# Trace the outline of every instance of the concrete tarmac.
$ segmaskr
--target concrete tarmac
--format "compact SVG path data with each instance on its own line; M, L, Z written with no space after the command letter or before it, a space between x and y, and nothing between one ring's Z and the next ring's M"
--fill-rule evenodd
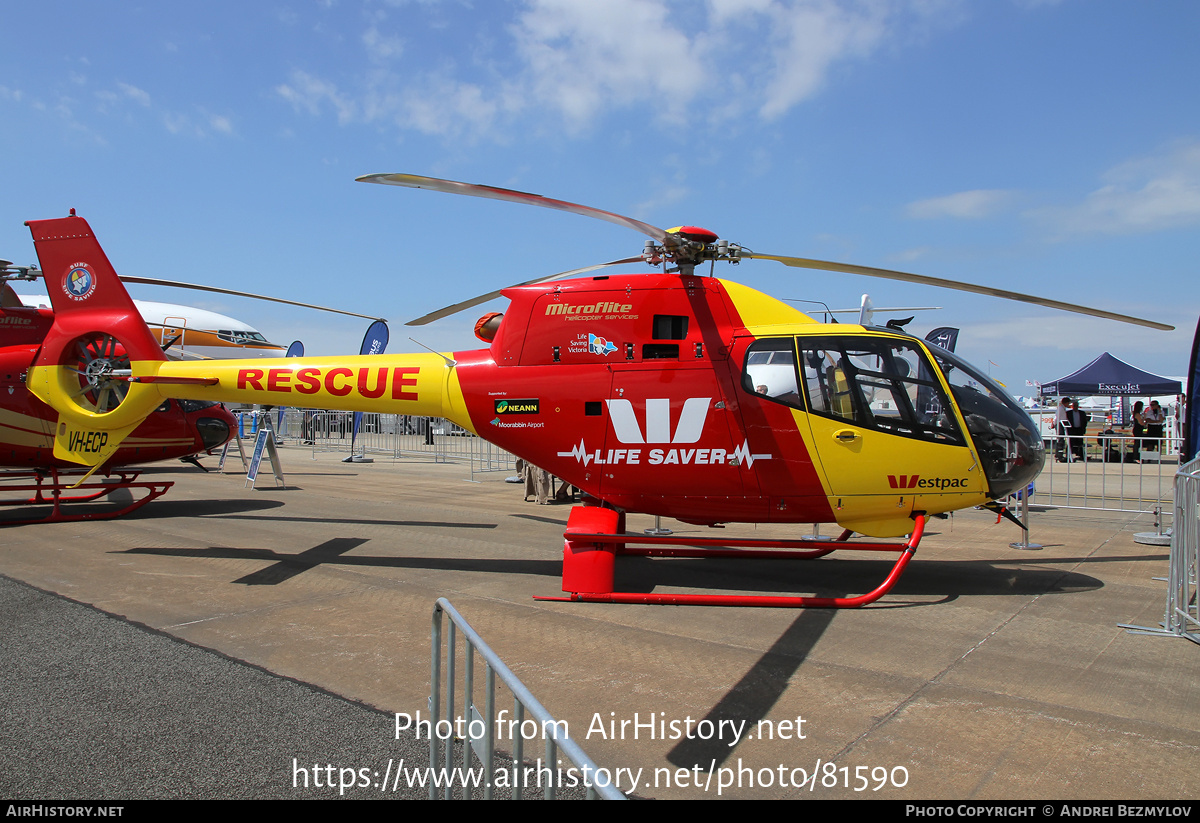
M241 477L167 464L149 473L176 483L166 496L122 520L15 527L2 531L0 574L219 654L182 677L201 680L221 662L238 661L359 704L386 738L395 712L428 714L430 613L437 597L447 597L598 764L639 797L971 799L1192 799L1200 790L1200 649L1188 640L1129 634L1118 623L1156 626L1163 616L1168 548L1136 544L1131 535L1151 529L1149 516L1058 509L1033 514L1035 551L1009 548L1020 532L987 512L967 511L931 523L915 559L893 591L871 607L848 611L606 605L534 601L559 592L562 532L570 508L521 502L522 488L492 479L472 484L466 466L412 461L342 464L339 455L282 449L287 486L279 490L267 473L249 490ZM135 711L121 713L118 725L91 722L113 698L145 700L157 726L127 757L187 757L199 710L181 706L176 727L170 722L173 691L115 683L75 698L49 681L75 678L106 651L65 631L52 640L27 630L37 612L20 593L0 598L4 666L11 667L24 639L62 645L56 664L43 664L44 694L5 694L0 703L43 702L47 711L22 714L37 745L0 755L0 795L52 798L62 790L54 738L70 736L77 768L104 797L155 796L139 783L123 783L122 772L141 767L99 755L99 740L140 721ZM892 558L838 553L816 561L618 559L618 588L637 591L839 595L869 591L885 576ZM258 792L232 787L227 796L292 796L294 756L342 768L377 768L381 751L307 719L296 735L273 737L255 733L290 713L287 702L239 698L213 674L212 698L247 707L245 749L235 762L254 761ZM685 536L798 536L808 529L737 525L719 531L663 521ZM631 532L654 525L652 517L630 515ZM194 767L219 773L223 764L207 756ZM158 656L149 644L135 654Z

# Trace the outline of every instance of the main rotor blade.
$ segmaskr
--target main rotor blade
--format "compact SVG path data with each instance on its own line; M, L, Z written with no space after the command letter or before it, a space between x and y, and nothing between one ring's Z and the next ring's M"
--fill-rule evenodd
M406 323L407 326L415 326L424 325L486 302L500 296L503 290L501 289L448 306ZM643 258L639 256L572 270L530 280L504 287L504 289L536 284L569 277L606 267L637 262L644 262Z
M149 285L165 286L197 290L250 298L273 302L367 319L384 319L376 317L322 306L228 289L167 280L134 276L119 275L119 279L124 282Z
M1008 299L1040 306L1134 324L1164 331L1174 330L1174 326L1121 314L1040 297L1024 294L1006 289L977 285L928 276L878 268L803 258L762 254L743 249L739 256L746 258L774 260L790 267L822 270L861 275L933 286Z
M662 229L632 218L587 206L549 198L539 195L477 184L471 184L410 174L396 173L392 174L371 174L358 177L355 181L409 187L518 203L563 211L597 219L635 230L669 247L677 247L679 240Z

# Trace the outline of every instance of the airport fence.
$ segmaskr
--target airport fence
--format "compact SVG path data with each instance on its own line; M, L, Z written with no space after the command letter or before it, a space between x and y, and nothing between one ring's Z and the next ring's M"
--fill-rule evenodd
M1166 631L1200 644L1200 590L1197 585L1197 576L1200 565L1200 457L1182 465L1176 475L1175 486L1174 528L1172 534L1168 591L1164 625Z
M288 409L278 435L285 442L297 442L311 446L314 455L319 452L339 452L378 456L389 456L393 459L410 458L469 464L472 479L478 474L493 472L515 473L515 456L445 419L381 413L364 413L357 437L353 437L353 413L346 412Z
M1166 635L1183 637L1200 645L1200 588L1197 577L1200 566L1200 458L1196 458L1179 467L1174 480L1174 526L1171 533L1166 603L1163 622L1156 628L1127 624L1118 624L1134 634Z
M1173 493L1181 443L1178 437L1150 438L1103 433L1080 438L1054 437L1048 441L1046 466L1036 480L1031 503L1062 508L1092 509L1158 514L1168 518L1172 511L1170 500Z
M452 741L457 729L465 731L459 775L482 767L485 771L482 783L484 799L492 799L497 784L511 786L511 799L522 799L526 786L541 786L545 800L555 799L559 785L586 785L588 799L624 800L625 796L604 776L612 773L598 767L568 735L566 724L555 719L446 599L438 598L433 609L431 639L431 691L429 699L430 770L434 773L454 774ZM497 737L512 745L512 778L499 782L494 757ZM475 654L484 660L484 708L481 713L475 703ZM461 715L456 715L458 649L455 635L461 631L464 640ZM496 707L497 677L513 697L513 713ZM531 765L526 765L524 747L531 739L543 742L543 755ZM440 787L430 786L429 799L451 799L453 788L447 783ZM472 786L464 779L461 788L461 799L472 799ZM560 753L571 763L571 771L560 768ZM443 635L443 616L450 619ZM472 754L480 765L473 765ZM444 667L442 651L445 637Z

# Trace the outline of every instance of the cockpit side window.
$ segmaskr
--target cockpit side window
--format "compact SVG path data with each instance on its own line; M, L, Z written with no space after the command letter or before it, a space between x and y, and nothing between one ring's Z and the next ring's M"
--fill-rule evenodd
M804 409L797 385L794 339L790 337L782 338L768 338L756 340L748 349L742 378L743 388L748 392L797 409Z
M809 411L822 416L845 421L850 424L917 439L961 445L963 439L940 386L926 358L917 345L898 338L839 337L800 338L797 345L804 377L802 381Z

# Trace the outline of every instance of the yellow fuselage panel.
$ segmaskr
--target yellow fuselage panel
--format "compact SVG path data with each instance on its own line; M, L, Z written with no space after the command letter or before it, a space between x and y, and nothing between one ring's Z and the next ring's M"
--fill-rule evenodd
M164 396L236 403L444 417L470 430L471 426L456 373L446 358L435 354L405 354L347 357L297 358L269 361L162 362L157 371L158 378L217 379L216 385L158 383L159 389Z
M912 527L912 512L941 513L982 504L988 501L988 482L966 434L967 426L956 408L951 412L964 439L962 443L938 442L871 428L851 422L849 386L835 380L831 386L829 415L793 410L792 416L810 454L815 455L824 491L838 524L868 536L887 537L908 533ZM747 328L756 338L788 336L810 340L821 337L894 337L910 346L920 344L912 338L846 324L809 324L801 321L785 324L763 324ZM935 376L946 396L950 396L949 388L940 374Z

